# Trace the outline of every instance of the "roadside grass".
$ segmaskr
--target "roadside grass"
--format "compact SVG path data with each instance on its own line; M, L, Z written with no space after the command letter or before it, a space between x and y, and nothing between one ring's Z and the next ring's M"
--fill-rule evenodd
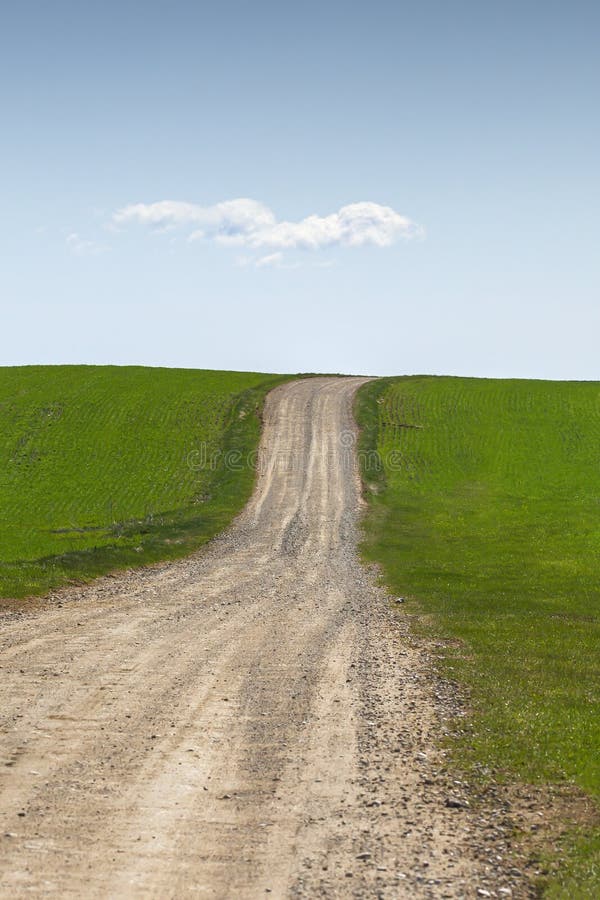
M67 582L86 580L115 569L183 556L203 544L226 526L241 509L251 493L255 472L246 459L258 446L262 402L267 391L290 376L139 367L33 366L0 369L0 596L15 598L44 593Z
M407 598L403 607L423 631L448 639L442 665L451 676L468 687L473 716L453 737L454 755L460 765L498 780L573 784L597 802L600 798L600 384L416 376L380 380L363 385L356 399L356 417L361 427L362 475L369 506L364 523L363 553L366 559L380 564L390 590ZM550 897L600 897L600 832L590 826L567 833L560 851L565 860L544 885ZM383 463L380 472L367 462L374 449Z

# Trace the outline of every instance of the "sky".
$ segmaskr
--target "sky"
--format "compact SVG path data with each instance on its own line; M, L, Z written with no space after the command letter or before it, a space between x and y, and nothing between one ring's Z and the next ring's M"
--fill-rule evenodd
M503 377L600 379L600 229L599 4L590 2L448 0L411 2L205 2L112 0L95 3L21 0L0 7L0 304L0 364L103 363L289 372L424 373Z

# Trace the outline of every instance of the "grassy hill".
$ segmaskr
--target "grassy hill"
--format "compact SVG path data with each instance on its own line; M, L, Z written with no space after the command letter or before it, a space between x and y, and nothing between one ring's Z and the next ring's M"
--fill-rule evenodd
M474 712L471 727L455 740L461 762L477 771L532 782L571 782L598 800L600 796L600 384L426 377L403 377L366 384L357 398L357 415L362 428L362 451L378 451L384 467L379 473L365 452L362 469L369 503L363 546L365 557L381 564L391 590L407 598L404 609L416 616L424 629L455 640L445 651L449 673L468 685ZM600 896L600 837L594 832L574 838L570 859L549 889L558 896Z
M183 555L208 540L240 510L252 489L253 470L239 461L256 447L260 432L259 411L266 391L285 378L260 374L126 367L63 366L35 367L0 368L0 597L15 597L44 592L71 579L90 577L115 568ZM232 456L228 467L224 453L238 451L241 457Z

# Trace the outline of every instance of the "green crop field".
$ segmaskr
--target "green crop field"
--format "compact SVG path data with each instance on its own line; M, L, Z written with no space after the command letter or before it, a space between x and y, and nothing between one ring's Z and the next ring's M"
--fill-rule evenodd
M357 416L362 429L361 450L378 452L384 468L378 472L365 451L363 455L363 476L370 507L364 524L364 557L380 564L390 589L406 598L405 609L425 632L450 639L443 666L468 688L472 710L471 726L454 739L455 757L472 772L492 772L493 777L539 783L568 782L600 801L600 700L600 384L432 377L403 377L367 383L357 397ZM568 836L562 849L567 860L545 886L550 896L600 897L600 835L590 826Z
M0 597L35 595L73 579L84 579L115 568L183 555L208 540L241 509L251 490L255 473L241 461L257 446L260 430L259 412L265 393L284 378L259 374L125 367L64 366L0 368Z

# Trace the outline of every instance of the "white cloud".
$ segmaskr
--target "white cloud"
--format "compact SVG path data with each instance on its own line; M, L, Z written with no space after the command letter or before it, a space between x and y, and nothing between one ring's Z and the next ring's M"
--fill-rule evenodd
M344 206L337 212L324 217L312 215L298 222L283 221L266 228L257 229L248 235L227 237L228 242L243 243L256 247L291 249L320 250L336 246L356 247L369 244L382 247L389 246L399 239L413 237L417 234L417 227L407 218L395 212L392 208L369 202L361 202Z
M258 266L278 265L281 261L281 253L285 250L321 250L334 247L355 247L368 245L387 247L400 240L423 236L423 229L390 207L367 201L352 203L327 216L311 215L299 221L277 221L273 212L264 204L248 198L240 198L208 206L179 201L162 201L148 204L140 203L129 205L117 211L113 217L113 225L120 226L135 223L163 230L179 227L189 230L188 240L213 240L221 244L275 251L255 261Z
M275 220L272 212L263 204L247 198L241 198L205 207L190 203L178 201L162 201L149 204L140 203L127 206L115 213L113 217L114 224L122 225L134 222L164 229L169 229L180 226L190 226L194 229L190 235L190 240L219 236L226 238L231 235L245 235L259 228L266 228L272 226Z
M257 259L255 263L256 267L259 268L271 266L276 266L282 262L283 258L283 254L280 251L275 253L266 255Z
M82 239L78 233L74 232L67 236L66 241L67 246L74 254L81 255L90 254L95 255L103 252L108 248L105 246L93 241Z

